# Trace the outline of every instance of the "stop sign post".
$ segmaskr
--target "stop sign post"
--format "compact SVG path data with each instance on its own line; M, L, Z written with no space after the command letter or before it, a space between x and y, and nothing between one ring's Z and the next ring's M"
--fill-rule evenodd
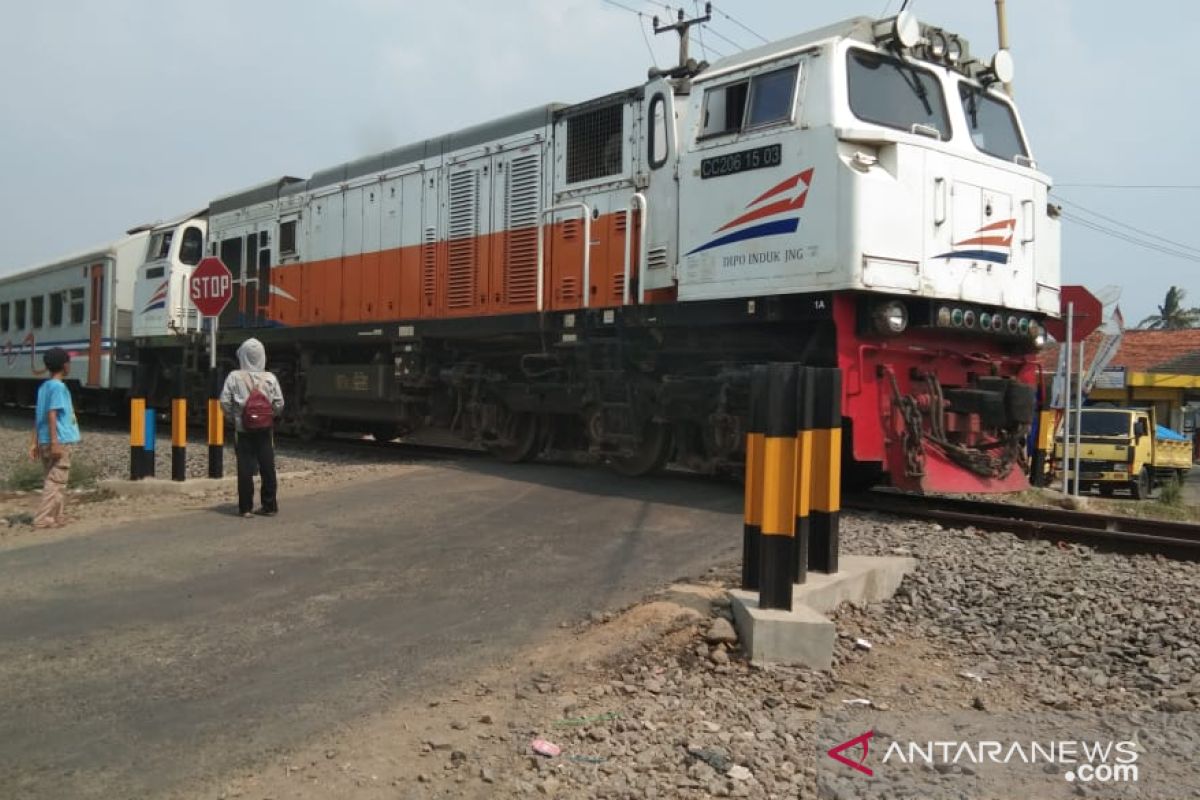
M189 281L189 293L193 303L202 316L211 318L210 369L216 369L218 319L233 297L233 276L227 266L218 257L206 257L194 269Z

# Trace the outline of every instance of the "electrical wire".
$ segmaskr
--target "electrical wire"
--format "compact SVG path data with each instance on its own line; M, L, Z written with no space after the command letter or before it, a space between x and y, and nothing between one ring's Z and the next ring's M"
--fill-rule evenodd
M714 29L710 28L709 33L741 51L745 51L745 48Z
M1054 199L1059 202L1072 207L1086 214L1100 219L1126 229L1136 234L1156 240L1166 245L1186 251L1191 250L1200 256L1200 248L1182 243L1133 226L1114 218L1089 209L1079 204L1061 197L1053 192Z
M1103 226L1069 212L1060 212L1062 218L1075 224L1094 231L1142 248L1196 263L1200 263L1200 255L1180 251L1150 242Z
M703 24L697 26L697 36L701 51L704 55L705 60L708 60L708 50L705 45L703 37ZM700 17L699 0L693 0L696 17Z
M634 14L638 17L638 25L652 62L655 68L658 68L657 60L654 51L647 34L644 22L646 16L643 12L625 5L617 0L601 0L605 3Z
M711 4L712 9L718 12L722 16L748 33L758 38L764 43L769 43L768 39L750 28L733 17L722 9L718 8L715 4Z

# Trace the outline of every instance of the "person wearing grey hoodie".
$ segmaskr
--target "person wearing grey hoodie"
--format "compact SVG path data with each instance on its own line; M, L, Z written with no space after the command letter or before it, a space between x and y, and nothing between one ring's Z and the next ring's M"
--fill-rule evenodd
M226 416L235 422L235 450L237 458L237 477L239 514L244 518L252 518L254 491L253 477L256 467L261 477L261 506L256 513L272 516L278 513L277 481L274 457L273 429L246 430L243 423L243 412L252 391L258 390L270 401L274 414L278 417L284 406L284 399L278 380L274 374L266 370L266 350L256 338L249 338L237 350L240 368L228 374L219 399Z

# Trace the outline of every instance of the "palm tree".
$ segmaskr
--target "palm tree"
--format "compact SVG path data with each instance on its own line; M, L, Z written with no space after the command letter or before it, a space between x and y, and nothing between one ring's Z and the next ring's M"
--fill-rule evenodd
M1200 323L1200 308L1183 308L1183 301L1186 290L1172 285L1166 294L1163 305L1158 306L1158 313L1150 316L1140 322L1137 327L1142 329L1161 330L1174 330L1194 328Z

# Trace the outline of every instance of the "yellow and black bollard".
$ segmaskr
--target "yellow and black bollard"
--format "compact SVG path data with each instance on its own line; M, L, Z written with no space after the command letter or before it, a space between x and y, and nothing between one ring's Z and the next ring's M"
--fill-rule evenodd
M813 484L814 380L817 369L810 367L799 367L797 389L795 481L795 501L793 583L805 584L810 558L811 524L810 516Z
M187 412L187 401L183 398L174 398L172 402L172 481L185 481L186 477Z
M145 438L145 398L131 398L130 403L130 480L135 481L144 478L143 466Z
M762 496L764 457L764 440L768 375L767 366L761 365L752 368L751 373L747 430L745 449L744 515L742 577L741 585L744 590L757 590L759 586L759 570L761 527L763 507Z
M771 364L768 369L768 389L763 450L762 515L760 547L760 567L759 608L792 609L792 590L795 507L795 471L797 365L793 364Z
M224 419L219 400L215 398L210 398L207 405L208 478L223 478Z
M813 437L814 455L812 493L810 555L808 565L811 570L832 574L838 572L838 561L840 530L840 501L842 434L841 405L842 378L840 369L817 369L814 376L814 426Z

